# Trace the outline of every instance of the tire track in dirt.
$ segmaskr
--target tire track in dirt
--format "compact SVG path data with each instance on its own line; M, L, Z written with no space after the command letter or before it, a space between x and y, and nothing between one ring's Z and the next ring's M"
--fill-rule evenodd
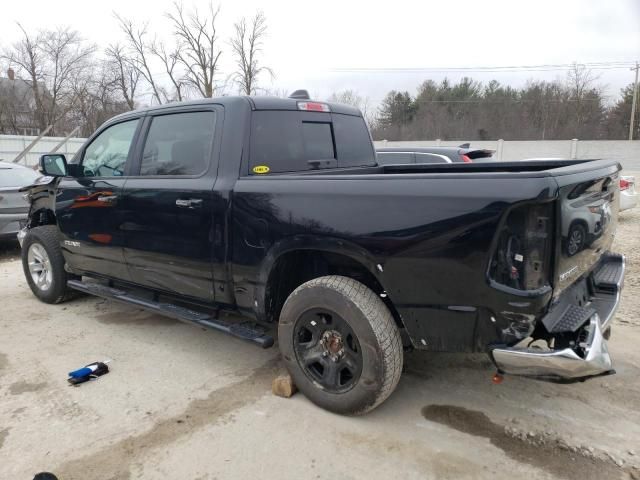
M180 415L162 420L156 424L149 430L136 436L125 438L97 451L80 458L70 460L59 466L53 473L66 480L125 480L131 478L130 467L148 451L171 443L190 434L195 430L204 426L216 424L227 420L233 412L258 400L270 391L270 383L278 370L279 358L275 357L255 370L251 375L240 381L210 392L206 398L192 401Z

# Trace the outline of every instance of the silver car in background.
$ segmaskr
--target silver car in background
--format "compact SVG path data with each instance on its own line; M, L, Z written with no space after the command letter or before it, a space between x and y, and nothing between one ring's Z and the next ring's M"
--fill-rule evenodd
M19 222L26 221L28 215L29 205L28 201L23 198L24 192L19 192L19 188L30 185L41 175L32 169L16 164L0 161L0 240L15 240L21 227Z
M379 165L408 164L429 164L452 163L483 163L497 161L493 156L494 151L485 149L471 148L469 142L455 147L445 147L441 146L423 147L391 147L377 148L376 151L377 160Z

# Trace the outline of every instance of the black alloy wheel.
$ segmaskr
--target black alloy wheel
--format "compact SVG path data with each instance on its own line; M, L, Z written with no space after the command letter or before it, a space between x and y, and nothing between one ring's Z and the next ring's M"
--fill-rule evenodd
M306 375L313 381L317 382L326 390L333 393L342 393L351 389L358 380L362 371L362 354L357 337L346 321L337 313L321 308L315 308L309 310L299 317L295 325L294 346L296 356Z

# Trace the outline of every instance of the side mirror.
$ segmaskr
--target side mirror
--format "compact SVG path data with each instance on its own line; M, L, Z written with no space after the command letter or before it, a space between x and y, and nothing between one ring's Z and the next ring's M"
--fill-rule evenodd
M43 175L52 176L66 176L68 171L65 155L61 154L45 154L40 157L39 166L39 170Z

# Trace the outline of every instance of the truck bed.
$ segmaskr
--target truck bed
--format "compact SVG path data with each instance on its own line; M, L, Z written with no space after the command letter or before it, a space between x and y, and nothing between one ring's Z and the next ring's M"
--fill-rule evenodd
M383 165L372 167L364 167L333 169L313 170L304 172L286 173L279 175L318 175L335 177L340 176L350 177L364 175L396 175L441 174L469 176L475 174L481 174L486 178L488 173L505 174L521 174L528 177L544 177L568 175L592 171L600 168L615 167L620 164L614 160L590 159L574 160L528 160L508 162L494 162L469 164L465 163L435 164L411 164Z
M496 334L488 319L495 312L511 312L513 299L519 297L527 304L528 315L538 318L544 314L550 302L581 276L591 271L603 253L610 249L617 217L616 205L618 162L606 160L571 160L567 161L530 161L477 164L393 165L240 177L233 189L234 244L233 248L234 282L237 286L236 302L247 309L252 308L256 289L263 286L251 281L253 268L258 268L265 256L274 258L292 248L328 250L353 258L379 272L380 282L414 336L414 344L433 350L482 351ZM513 251L511 257L522 265L521 280L527 272L535 279L538 256L545 264L546 278L519 283L510 281L508 271L496 282L490 272L492 255L500 250L501 234L505 231L505 251L512 237L517 245L530 244L527 249ZM576 221L585 218L588 225L584 231L588 238L578 251L567 254L567 237ZM529 205L531 214L505 230L511 212ZM545 247L535 245L536 222L548 222L541 235L548 239ZM501 331L509 331L509 313L497 319ZM502 261L502 272L513 267Z

